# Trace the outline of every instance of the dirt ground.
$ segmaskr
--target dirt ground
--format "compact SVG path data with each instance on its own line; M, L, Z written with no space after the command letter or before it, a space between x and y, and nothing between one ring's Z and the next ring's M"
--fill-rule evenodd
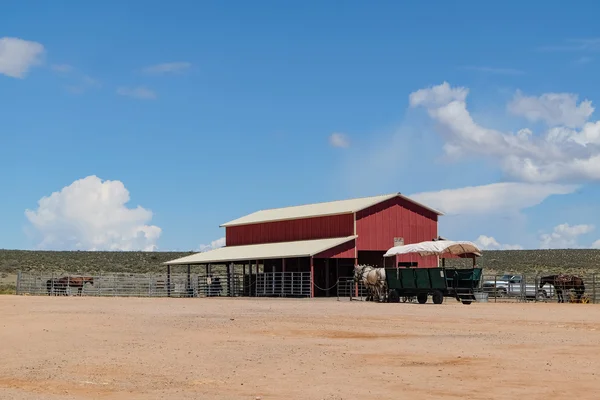
M600 388L600 306L588 304L507 304L477 303L466 306L449 299L442 305L382 304L330 300L258 299L169 299L0 296L0 399L216 399L327 399L534 399L563 398L597 399Z

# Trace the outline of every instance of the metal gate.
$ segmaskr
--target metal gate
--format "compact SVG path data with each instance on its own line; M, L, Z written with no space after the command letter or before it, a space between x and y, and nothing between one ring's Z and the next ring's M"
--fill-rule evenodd
M355 282L353 277L341 277L338 279L337 292L338 299L343 298L347 298L351 300L365 300L368 294L368 290L362 282Z
M311 272L267 272L265 273L260 273L256 275L256 296L298 297L310 297L311 293Z

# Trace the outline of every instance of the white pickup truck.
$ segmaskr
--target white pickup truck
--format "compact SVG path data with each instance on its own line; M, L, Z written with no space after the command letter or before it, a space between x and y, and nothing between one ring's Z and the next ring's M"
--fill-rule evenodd
M494 293L500 297L506 296L517 297L537 298L539 300L544 300L554 296L554 289L552 285L545 285L541 290L533 279L529 282L523 282L523 276L507 274L494 280L485 280L482 285L483 291L491 294Z

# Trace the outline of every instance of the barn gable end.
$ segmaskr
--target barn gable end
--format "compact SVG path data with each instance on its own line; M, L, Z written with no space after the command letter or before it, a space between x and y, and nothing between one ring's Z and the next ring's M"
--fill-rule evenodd
M356 213L357 250L361 259L361 252L381 252L381 255L390 248L394 246L394 238L402 238L406 244L432 240L438 237L438 214L400 197L396 197L372 206ZM417 261L419 266L437 265L437 257L422 257L416 255L398 257L396 261L403 262Z

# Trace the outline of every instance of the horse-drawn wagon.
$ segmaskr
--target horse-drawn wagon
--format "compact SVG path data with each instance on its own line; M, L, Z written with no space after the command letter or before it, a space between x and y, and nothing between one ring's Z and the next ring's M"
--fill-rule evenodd
M388 292L387 296L388 302L399 302L402 297L416 297L418 302L422 304L426 303L430 295L434 304L442 304L444 297L452 297L464 304L470 304L476 299L475 294L480 284L482 269L473 266L473 268L463 269L441 267L435 268L403 268L397 267L385 268L385 279ZM455 241L439 240L392 247L386 252L384 257L390 257L402 254L418 253L423 256L434 255L442 258L445 254L462 255L471 255L474 261L476 256L481 256L481 251L475 244L465 241Z

